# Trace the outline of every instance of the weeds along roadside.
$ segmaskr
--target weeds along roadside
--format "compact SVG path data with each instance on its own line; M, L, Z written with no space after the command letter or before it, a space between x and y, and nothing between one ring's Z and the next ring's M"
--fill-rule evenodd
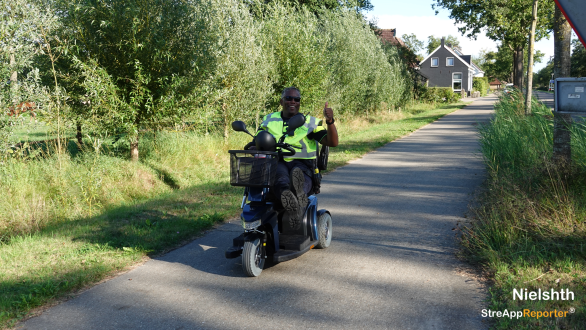
M489 308L494 311L520 311L526 309L534 311L568 310L573 307L576 312L565 318L546 317L538 319L525 317L520 319L493 318L495 327L499 329L583 329L586 319L586 149L585 126L575 124L572 129L573 166L566 170L558 168L551 161L553 150L553 117L550 110L534 99L532 115L524 116L522 95L513 93L512 97L503 96L495 106L496 113L492 122L480 129L482 150L487 167L488 178L481 194L479 206L473 209L474 220L470 226L463 228L462 242L464 255L470 260L481 265L494 283L490 291ZM513 300L513 289L533 291L569 290L574 293L574 300Z
M149 139L142 163L133 163L114 154L88 152L61 160L61 170L58 170L59 160L54 157L33 161L8 163L0 167L2 177L10 178L0 182L0 190L7 193L0 195L0 222L4 238L0 244L0 327L9 326L26 315L34 308L48 303L137 263L148 255L158 254L192 239L215 223L238 214L242 190L229 186L229 160L227 150L241 148L250 138L244 134L231 134L227 141L220 135L203 136L190 132L168 132L158 134L156 141ZM425 104L416 104L407 110L379 112L366 118L345 116L336 120L340 136L340 146L331 150L329 170L333 169L462 107L464 102L437 107Z

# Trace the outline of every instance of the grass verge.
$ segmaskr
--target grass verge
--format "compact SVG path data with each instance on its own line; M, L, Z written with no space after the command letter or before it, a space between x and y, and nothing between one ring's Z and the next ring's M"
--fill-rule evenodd
M59 300L85 287L138 263L147 256L158 255L192 240L213 224L238 215L242 189L229 186L229 160L227 150L238 149L249 140L245 134L234 134L228 140L215 136L202 136L189 132L160 133L157 139L142 139L142 161L136 165L111 154L83 153L75 157L61 156L22 162L8 162L0 167L0 174L4 179L0 184L0 190L5 192L0 198L0 328L9 327L28 315L36 308ZM331 149L329 171L463 107L465 102L437 107L421 104L402 111L380 113L366 118L341 118L337 120L341 146Z
M533 114L524 116L522 95L515 93L510 96L504 95L495 106L496 114L491 123L481 128L481 144L489 175L478 206L473 210L474 220L470 226L463 229L462 242L465 256L472 262L480 264L494 283L490 291L489 309L498 312L521 312L521 317L491 317L495 329L583 329L586 322L586 137L584 126L576 125L572 126L572 141L573 165L569 168L551 162L553 147L553 120L550 110L534 100ZM553 299L546 299L544 295L534 300L524 296L524 292L547 292ZM513 295L515 291L523 293L523 299ZM553 295L552 290L559 293Z

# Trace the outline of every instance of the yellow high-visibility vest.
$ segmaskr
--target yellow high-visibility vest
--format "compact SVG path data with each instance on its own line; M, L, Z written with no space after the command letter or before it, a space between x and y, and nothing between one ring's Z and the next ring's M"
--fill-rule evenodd
M307 138L308 134L325 130L321 125L321 121L314 117L307 115L305 115L306 120L304 125L295 130L294 136L287 136L284 141L286 143L292 146L296 152L292 157L284 158L285 161L290 161L294 159L316 159L317 142L315 140ZM287 126L285 126L280 111L264 116L260 129L271 133L275 138L278 141L287 130Z

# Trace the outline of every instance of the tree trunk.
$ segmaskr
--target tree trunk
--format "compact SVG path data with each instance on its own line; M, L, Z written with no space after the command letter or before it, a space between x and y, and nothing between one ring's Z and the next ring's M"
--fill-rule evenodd
M83 145L82 136L82 126L80 122L77 122L76 125L76 136L79 146L81 146Z
M229 136L229 129L230 125L229 121L229 117L226 103L223 103L222 105L224 120L224 140L227 141Z
M137 136L133 137L131 141L130 146L131 159L133 162L137 162L139 158L138 141L138 134Z
M529 58L528 63L526 95L525 104L525 114L529 115L531 112L532 84L533 72L534 48L535 40L535 32L537 20L537 14L538 0L534 0L533 4L532 13L532 22L529 43Z
M14 54L10 54L10 69L15 71L12 72L10 76L11 94L13 106L14 106L15 108L19 101L17 97L18 87L17 79L18 75L17 71L15 69L16 63L15 59Z
M554 30L554 78L566 77L570 77L571 61L571 34L572 30L570 25L561 11L556 5L555 9Z
M523 50L524 46L522 44L518 46L517 46L514 52L514 60L513 73L514 79L513 83L517 88L521 89L523 85Z

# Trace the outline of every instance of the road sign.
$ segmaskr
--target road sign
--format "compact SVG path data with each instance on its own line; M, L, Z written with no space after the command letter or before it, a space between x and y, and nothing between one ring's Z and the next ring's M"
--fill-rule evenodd
M555 0L558 7L562 12L570 24L584 46L586 47L586 1L582 0Z

